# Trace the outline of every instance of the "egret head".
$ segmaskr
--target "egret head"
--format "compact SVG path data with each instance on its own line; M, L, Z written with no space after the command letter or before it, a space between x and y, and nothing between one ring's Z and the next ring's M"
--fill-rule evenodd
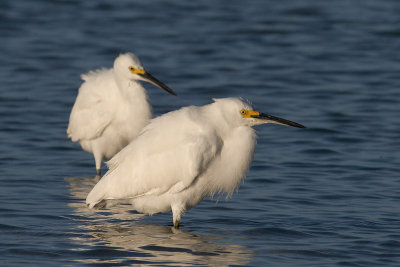
M140 61L134 54L130 53L125 53L117 57L114 62L114 72L126 79L131 80L142 80L153 84L165 90L171 94L176 95L176 93L166 85L154 77L149 73L145 70Z
M301 128L307 128L300 124L284 119L267 114L254 110L251 106L251 104L242 99L236 98L225 98L223 99L214 99L215 103L220 106L223 115L228 123L233 126L251 126L269 123L277 124Z

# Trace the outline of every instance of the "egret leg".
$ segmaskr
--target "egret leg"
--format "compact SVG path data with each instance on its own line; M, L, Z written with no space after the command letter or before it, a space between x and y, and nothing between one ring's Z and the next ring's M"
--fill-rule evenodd
M177 229L179 228L180 221L178 219L177 221L174 221L173 225L174 223L174 228Z
M183 204L179 203L175 203L171 205L171 207L173 215L173 223L175 229L179 228L181 216L185 210L185 208Z
M95 159L96 173L96 178L101 178L101 167L102 159L103 157L101 152L95 146L93 149L93 154Z

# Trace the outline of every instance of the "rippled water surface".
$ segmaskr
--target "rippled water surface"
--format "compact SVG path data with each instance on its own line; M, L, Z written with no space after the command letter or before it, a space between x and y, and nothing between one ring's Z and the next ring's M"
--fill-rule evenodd
M115 265L177 265L308 266L400 266L400 158L399 149L400 119L400 1L313 1L309 0L261 1L165 1L2 0L0 5L0 261L2 266ZM101 67L110 67L117 54L127 51L136 53L149 71L179 93L176 98L151 85L146 84L156 116L186 105L209 103L213 97L241 96L250 100L257 109L304 124L309 127L305 130L273 125L257 127L259 140L253 164L238 193L228 200L224 198L207 199L184 215L180 230L171 229L171 213L146 216L133 212L123 205L111 210L91 211L84 206L84 198L93 185L94 163L92 157L66 138L68 118L80 84L80 74Z

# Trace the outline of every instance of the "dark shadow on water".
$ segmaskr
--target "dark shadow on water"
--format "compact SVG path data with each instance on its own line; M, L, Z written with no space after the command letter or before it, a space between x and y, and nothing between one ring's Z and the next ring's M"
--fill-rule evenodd
M129 205L120 205L107 210L94 211L87 208L84 202L87 194L96 183L95 178L65 178L69 185L71 200L69 206L73 208L76 216L80 222L79 230L86 234L74 236L71 241L81 247L77 261L84 263L113 264L121 265L140 264L173 265L211 265L215 266L248 265L254 256L252 251L240 245L224 242L222 233L215 235L200 235L191 231L187 231L167 226L143 224L143 217L148 215L139 214L132 212Z

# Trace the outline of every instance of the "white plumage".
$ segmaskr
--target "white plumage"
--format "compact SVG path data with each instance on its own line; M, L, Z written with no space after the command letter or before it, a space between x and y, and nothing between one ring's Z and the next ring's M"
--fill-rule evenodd
M231 194L244 177L251 163L256 143L256 132L250 126L266 123L275 123L299 127L305 127L299 124L265 114L253 111L250 105L242 100L234 98L216 99L214 103L200 107L192 106L168 113L154 119L142 130L138 137L111 159L107 164L110 169L91 191L87 197L86 202L90 208L107 206L109 207L123 200L129 200L136 211L143 213L151 214L172 210L174 227L178 227L181 216L183 212L198 204L205 197L220 193Z
M130 53L119 55L115 60L113 69L104 69L93 71L81 76L84 82L79 89L79 92L71 112L67 131L68 137L75 142L79 142L84 150L94 154L97 174L100 177L100 169L102 160L111 158L132 140L148 122L152 116L152 112L146 92L139 82L141 80L150 82L166 90L171 94L175 94L172 90L145 71L138 58Z

